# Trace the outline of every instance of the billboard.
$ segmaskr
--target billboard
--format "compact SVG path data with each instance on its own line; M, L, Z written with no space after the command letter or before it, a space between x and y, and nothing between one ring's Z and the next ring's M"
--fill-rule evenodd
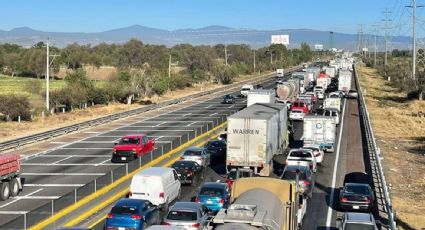
M272 35L271 38L271 44L278 44L289 45L289 35Z
M323 44L315 44L314 47L315 50L318 51L322 51L323 49Z

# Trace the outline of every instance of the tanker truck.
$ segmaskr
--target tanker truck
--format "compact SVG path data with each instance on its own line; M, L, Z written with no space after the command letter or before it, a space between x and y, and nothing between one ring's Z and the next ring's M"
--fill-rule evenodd
M285 82L283 82L277 85L276 91L277 99L278 102L286 103L287 101L291 101L296 100L299 94L299 80L294 80L296 79L293 80L289 80Z
M216 230L256 230L260 229L279 230L294 230L300 228L306 211L307 199L301 195L297 195L295 183L279 179L269 178L259 178L254 177L250 178L242 178L235 181L231 191L231 205L226 209L221 209L213 219L213 223L217 225Z

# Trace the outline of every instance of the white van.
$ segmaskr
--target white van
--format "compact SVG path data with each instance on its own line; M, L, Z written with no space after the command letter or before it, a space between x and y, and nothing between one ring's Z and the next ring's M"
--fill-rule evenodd
M168 210L168 206L171 202L180 197L181 188L181 184L179 180L178 175L173 168L159 167L152 167L144 170L133 176L130 186L130 190L128 194L129 198L149 200L153 204L164 208L164 210Z
M246 84L242 86L240 92L243 97L247 97L249 92L254 89L254 86L251 84Z

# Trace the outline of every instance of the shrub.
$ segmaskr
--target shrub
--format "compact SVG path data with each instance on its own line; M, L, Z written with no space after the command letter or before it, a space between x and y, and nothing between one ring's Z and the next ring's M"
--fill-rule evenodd
M20 116L22 121L23 120L31 120L31 111L30 104L28 98L24 96L12 95L0 95L0 113L7 117L8 117L9 120L14 120L14 121L18 120L19 115Z
M37 95L41 92L42 88L42 84L41 81L34 79L32 79L25 82L25 86L24 86L26 91L32 94L36 94Z

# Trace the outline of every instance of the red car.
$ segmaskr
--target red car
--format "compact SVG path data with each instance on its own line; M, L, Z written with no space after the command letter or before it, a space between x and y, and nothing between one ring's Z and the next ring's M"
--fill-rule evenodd
M149 139L146 135L142 134L138 134L136 135L128 135L123 137L117 142L113 148L112 153L112 157L111 162L127 162L133 160L146 154L154 150L155 144L155 139Z
M291 110L298 109L298 110L302 110L304 113L308 113L309 111L309 109L307 103L303 101L297 101L293 102L293 103L291 107Z

